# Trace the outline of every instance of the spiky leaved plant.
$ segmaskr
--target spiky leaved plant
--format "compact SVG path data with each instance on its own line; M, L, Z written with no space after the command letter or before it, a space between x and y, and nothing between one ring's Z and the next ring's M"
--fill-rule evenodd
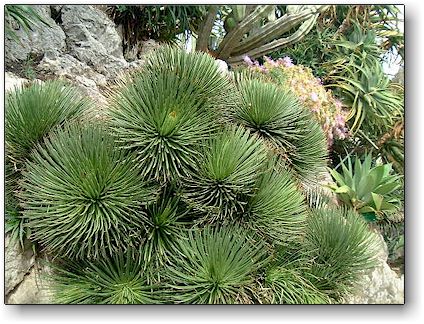
M360 271L375 266L378 248L378 242L375 237L369 230L366 223L359 214L350 209L333 208L315 209L308 219L307 229L304 244L304 249L310 252L310 257L314 260L308 272L312 275L310 278L315 287L333 297L338 298L344 293L349 291L357 280Z
M96 258L114 253L121 248L136 245L142 236L144 215L140 209L142 205L153 198L152 190L148 189L143 178L138 172L134 163L120 150L116 148L113 138L101 127L73 124L52 133L31 155L31 161L27 163L21 185L23 189L21 196L24 209L24 216L32 233L31 237L59 255L83 259L88 258Z
M221 74L213 58L203 53L190 54L170 47L166 47L154 52L148 59L143 69L127 77L117 92L112 95L112 103L110 108L111 126L120 146L136 153L136 157L141 173L150 178L163 183L179 179L188 175L189 171L197 168L197 161L200 157L199 146L204 140L209 138L217 127L216 119L220 116L216 108L218 104L226 101L226 92L231 86L229 79Z
M287 248L278 248L275 260L267 268L264 280L264 285L265 289L270 290L268 299L270 303L281 304L326 304L331 303L331 299L325 292L321 291L307 278L312 276L309 271L312 262L307 253L301 249L299 244L294 244ZM290 250L297 247L298 251Z
M250 132L240 127L234 127L223 131L215 137L211 138L203 150L198 163L198 169L194 171L191 178L185 179L182 188L182 195L187 203L196 210L207 213L206 221L213 221L218 219L222 221L232 221L240 216L244 211L249 197L253 194L258 174L262 169L267 157L266 149L256 136L251 136Z
M257 184L257 190L250 200L248 206L248 222L255 230L259 232L272 243L280 245L285 245L294 240L298 240L304 231L306 216L306 204L302 195L298 189L292 176L288 171L284 169L273 159L268 165L266 171L262 173Z
M180 198L174 195L171 190L167 189L162 194L158 201L146 207L146 236L145 240L141 246L141 260L146 268L150 262L156 262L160 267L169 257L169 253L174 253L178 250L176 246L178 241L185 236L183 232L187 230L187 226L191 223L185 219L188 211L180 207Z
M178 303L215 304L250 303L254 302L255 289L257 273L267 260L267 252L263 243L253 240L252 235L242 228L232 227L215 228L208 226L201 231L189 232L187 239L180 241L179 249L181 253L172 255L172 261L166 271L166 276L171 283L169 285L173 290L170 294L171 299Z
M80 116L84 110L90 106L89 101L81 97L75 88L61 81L47 81L43 83L30 83L6 92L5 105L5 181L6 203L6 232L10 232L13 239L18 239L23 246L23 240L27 235L16 196L20 189L18 184L24 164L31 151L51 130L69 120Z
M237 75L236 79L238 89L241 95L241 100L235 108L229 111L230 120L247 128L265 140L273 151L277 152L290 167L304 180L309 180L311 176L324 169L326 165L327 150L325 136L319 125L313 118L308 111L302 107L296 97L288 90L284 90L271 83L264 82L245 75Z
M61 81L47 81L44 83L31 83L30 85L17 88L10 92L6 92L5 109L5 134L6 156L13 164L22 163L28 156L31 149L51 130L57 125L61 124L66 121L81 114L89 106L89 102L81 97L75 89Z
M110 257L104 259L92 261L87 260L76 262L69 259L53 266L53 276L48 280L52 283L50 289L52 300L58 304L156 304L161 303L162 298L157 286L149 283L147 273L143 268L140 262L134 256L135 251L128 251L127 253L119 252Z

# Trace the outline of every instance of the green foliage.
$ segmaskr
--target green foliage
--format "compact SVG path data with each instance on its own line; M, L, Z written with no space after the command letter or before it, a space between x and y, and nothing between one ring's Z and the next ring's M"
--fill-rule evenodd
M205 6L196 6L166 5L162 6L138 5L114 5L108 7L107 11L110 16L116 25L121 25L123 29L123 41L124 53L134 46L137 46L138 42L149 39L166 42L176 42L178 33L190 33L197 29L205 12Z
M211 221L232 221L240 216L245 211L248 197L253 194L257 177L267 157L267 153L261 141L255 136L251 136L250 132L240 127L222 131L222 132L208 141L198 161L198 169L194 171L192 176L183 183L182 194L186 202L196 210L207 213L206 220Z
M24 209L24 216L32 233L31 237L59 255L83 259L103 257L114 253L121 248L137 245L142 236L143 222L145 216L139 208L154 197L152 191L146 188L145 183L135 168L135 164L114 145L113 137L99 127L92 127L75 124L53 133L32 153L31 160L26 165L21 186L24 190L21 195Z
M25 5L6 5L4 6L6 20L5 27L5 32L6 36L16 41L20 41L14 29L13 23L17 24L18 27L23 29L28 35L30 31L32 31L34 26L37 27L39 23L41 23L49 27L51 27L31 6Z
M200 153L201 141L208 139L217 127L216 115L211 106L224 100L224 94L230 81L221 75L212 57L203 53L189 54L170 47L165 47L150 56L143 70L129 77L114 96L110 111L112 128L117 141L121 147L135 152L140 171L145 176L156 181L165 182L176 180L187 175L189 171L196 168Z
M315 174L326 165L326 141L323 133L319 125L313 118L300 104L296 98L290 91L281 89L275 85L247 78L238 81L238 87L241 94L241 103L235 107L231 114L234 121L249 129L265 140L270 145L271 149L281 156L288 165L303 179L307 179L311 174Z
M13 91L6 93L5 120L5 134L6 156L13 163L17 164L18 169L27 157L36 144L56 126L80 115L82 111L88 107L88 101L80 97L75 88L71 87L60 81L48 81L42 84L33 83L28 86L17 88Z
M269 239L273 244L285 245L294 240L298 240L303 233L306 217L306 205L303 197L295 184L294 180L288 172L280 167L275 166L262 174L257 185L258 189L249 202L248 208L249 212L249 223L265 237Z
M342 75L332 76L333 83L329 86L337 87L344 99L344 103L351 109L348 118L354 118L353 122L350 129L355 132L362 126L366 130L374 129L383 132L387 130L394 124L395 118L401 116L403 112L403 97L394 91L394 87L386 75L385 75L379 62L373 62L368 65L360 66L352 64L343 65L345 71Z
M187 239L180 241L180 254L173 254L171 264L167 270L168 279L172 282L169 286L175 291L171 296L176 303L218 304L253 303L253 298L256 272L266 263L266 249L262 243L254 241L250 234L241 228L225 227L218 229L207 226L200 232L189 232Z
M269 267L266 273L265 280L265 287L271 290L271 294L270 303L275 304L328 304L332 301L326 293L316 288L308 278L311 262L306 255L294 257L292 251L287 250L281 251L281 248L276 259Z
M153 259L159 264L163 264L169 257L169 253L173 253L177 250L176 245L179 239L183 238L183 232L186 228L187 223L184 219L188 211L181 209L179 198L174 195L167 189L162 195L158 201L148 206L146 212L147 216L146 225L146 239L141 248L144 266L147 266Z
M338 198L347 206L355 208L358 212L371 219L380 218L386 213L396 211L400 203L399 199L393 194L396 190L400 188L399 176L391 174L392 168L391 164L385 164L372 167L371 164L372 156L368 153L362 163L357 156L353 165L350 156L347 157L347 165L341 164L342 170L342 174L333 169L329 170L336 182L337 183L329 187L336 193Z
M161 296L157 290L157 286L149 284L146 272L137 260L133 258L132 254L119 252L112 257L95 261L83 261L77 262L70 260L63 261L58 265L53 265L54 274L50 279L52 283L52 298L55 303L60 304L157 304L161 302Z
M375 266L378 246L378 242L369 230L366 222L355 212L349 209L343 209L330 208L326 209L315 209L308 219L307 230L304 244L304 249L309 252L313 262L309 270L311 283L321 291L328 293L331 297L336 297L352 288L353 284L358 280L359 271Z
M24 222L21 215L21 210L15 197L12 192L6 191L5 196L5 234L9 233L11 241L15 242L19 242L22 249L24 246L24 241L27 237L27 232L24 226Z

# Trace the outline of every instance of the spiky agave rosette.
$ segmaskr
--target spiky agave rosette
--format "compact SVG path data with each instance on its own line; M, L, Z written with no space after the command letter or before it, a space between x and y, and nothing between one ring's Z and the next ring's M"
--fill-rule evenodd
M123 151L116 148L113 138L105 129L99 126L84 126L78 123L66 126L63 130L58 130L45 139L43 145L38 145L26 167L21 185L23 189L21 196L24 208L23 216L28 222L28 226L31 230L33 239L43 244L47 249L64 256L82 259L96 258L113 254L117 250L138 244L143 236L145 215L142 211L141 206L155 199L154 189L149 188L134 164Z
M236 77L236 81L241 100L227 115L231 121L244 126L262 138L274 152L278 154L288 167L294 171L302 181L310 181L312 176L325 170L327 154L325 137L319 125L301 105L297 98L288 90L283 90L274 84L255 79L248 75L241 74Z
M223 131L215 137L211 138L208 144L204 146L198 168L182 185L182 196L190 207L197 211L205 213L204 220L209 223L218 220L222 222L233 222L242 216L246 209L248 198L253 194L258 173L262 171L262 166L268 156L263 144L259 141L246 130L240 127L235 127Z
M226 101L226 91L232 86L228 78L223 76L219 71L213 58L204 53L189 54L182 51L176 51L169 47L164 47L149 57L143 69L130 75L124 80L116 93L112 94L112 103L110 108L111 124L117 141L122 148L135 152L140 171L149 178L162 183L177 181L187 176L189 172L197 168L197 161L200 157L200 148L202 143L213 135L218 126L217 121L220 117L220 108Z

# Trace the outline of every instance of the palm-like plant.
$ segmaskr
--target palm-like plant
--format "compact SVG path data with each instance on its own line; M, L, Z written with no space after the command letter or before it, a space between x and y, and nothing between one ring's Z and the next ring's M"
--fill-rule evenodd
M149 284L147 274L138 260L133 258L133 253L128 252L126 253L119 252L112 257L95 261L83 261L77 262L69 260L64 261L59 265L53 266L54 273L51 279L51 285L50 289L53 301L59 304L156 304L161 302L160 296L158 295L157 286Z
M272 243L277 244L284 245L291 241L299 239L303 232L306 218L306 205L303 196L299 191L291 175L285 170L280 167L276 166L261 175L257 185L258 189L249 202L249 222L256 230L261 232L263 236L268 238Z
M325 167L327 150L325 137L319 125L306 110L300 104L296 97L287 90L285 91L275 85L258 80L246 78L240 78L237 85L241 95L241 101L230 113L232 119L263 138L284 160L291 167L304 179Z
M108 254L112 254L120 248L135 245L142 238L144 214L138 209L153 197L152 190L146 189L145 182L137 171L133 162L115 147L113 138L104 130L99 127L91 127L75 124L53 133L34 151L23 175L21 198L23 202L24 216L32 233L32 238L42 243L49 249L63 256L82 258L97 258Z
M261 170L267 156L265 148L256 136L252 136L250 132L240 127L223 131L209 142L205 147L202 153L198 168L194 174L183 183L182 195L187 203L195 209L201 212L207 212L207 221L222 220L233 220L241 215L245 208L249 196L253 194L255 184L258 174Z
M256 274L266 260L266 249L262 243L253 241L249 233L240 228L226 227L219 229L208 226L201 232L189 232L187 239L179 241L181 254L173 254L171 264L166 271L168 279L172 282L168 285L176 291L172 296L176 303L225 304L242 302L251 304L253 296L252 288L255 284Z
M33 83L28 86L17 88L14 91L6 93L5 110L5 133L6 155L8 160L19 168L20 164L27 158L31 149L51 130L56 126L62 124L67 120L71 119L80 115L84 109L88 107L89 103L79 95L76 89L60 81L48 81L42 84Z
M223 101L225 91L230 82L221 75L213 59L205 54L189 55L181 51L166 47L165 49L156 51L148 60L142 71L135 73L127 79L119 91L114 97L110 112L112 129L120 146L135 152L140 171L144 175L157 181L164 182L175 180L187 175L190 170L196 168L199 155L199 144L204 140L210 137L216 128L215 115L212 106Z
M331 296L337 297L341 294L350 290L358 278L360 271L375 266L378 247L378 242L369 230L365 221L354 210L346 209L331 208L327 209L315 209L308 219L307 230L304 246L304 250L310 251L310 257L314 260L309 271L311 282L320 290L327 293Z

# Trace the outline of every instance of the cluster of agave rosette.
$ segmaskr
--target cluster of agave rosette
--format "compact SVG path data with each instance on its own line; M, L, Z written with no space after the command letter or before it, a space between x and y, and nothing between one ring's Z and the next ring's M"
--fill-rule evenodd
M362 218L352 210L338 209L329 201L317 205L308 200L302 186L326 166L327 142L321 127L293 93L274 84L243 74L222 74L213 58L205 53L188 53L165 45L151 54L142 68L126 76L110 94L107 120L87 121L88 104L66 85L52 81L23 88L6 97L6 130L7 164L19 160L22 168L7 179L8 194L17 196L23 227L31 229L31 239L55 257L53 265L54 275L50 277L53 303L123 304L184 303L324 303L339 302L342 295L351 289L361 270L374 265L377 245Z

